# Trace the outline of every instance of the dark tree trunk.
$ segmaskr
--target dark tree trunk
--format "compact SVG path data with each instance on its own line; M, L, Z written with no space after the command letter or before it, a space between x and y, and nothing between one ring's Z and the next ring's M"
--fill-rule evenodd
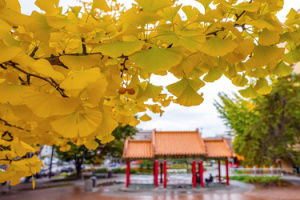
M49 174L49 178L51 178L52 168L52 163L54 151L54 146L52 146L52 148L50 160Z
M81 175L81 164L79 161L78 164L76 160L76 171L77 175L76 173L78 179L80 179Z

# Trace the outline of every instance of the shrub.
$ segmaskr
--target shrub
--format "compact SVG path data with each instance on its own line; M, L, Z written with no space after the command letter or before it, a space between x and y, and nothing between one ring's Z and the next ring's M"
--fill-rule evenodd
M126 172L126 168L121 169L123 168L114 168L116 169L112 169L113 174L114 173L125 174ZM137 170L135 169L130 169L130 173L133 174L137 174Z
M248 183L252 183L267 184L271 183L276 182L280 179L280 176L231 176L230 178L231 180L235 180ZM225 178L227 177L222 177Z
M108 172L107 168L100 168L98 169L94 169L94 172L97 173L107 173Z

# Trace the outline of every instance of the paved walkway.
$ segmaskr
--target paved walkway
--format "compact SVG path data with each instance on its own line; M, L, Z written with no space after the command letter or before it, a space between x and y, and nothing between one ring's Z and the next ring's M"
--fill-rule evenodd
M94 192L84 192L84 182L82 181L51 182L47 179L38 179L36 182L36 190L31 189L31 183L20 184L16 186L12 187L12 191L6 194L7 186L0 186L0 199L3 200L60 200L95 200L99 199L104 200L168 200L174 199L179 200L253 200L257 199L260 200L270 200L274 199L279 200L300 200L300 186L296 185L292 187L286 188L256 189L251 185L242 183L235 181L231 181L231 186L221 187L215 187L199 189L175 189L171 190L157 189L149 189L129 190L124 188L124 183L116 185L99 187ZM104 183L110 181L125 181L125 175L118 175L120 176L110 179L98 179L97 184ZM63 184L70 184L67 186L53 187ZM295 178L296 182L299 178Z

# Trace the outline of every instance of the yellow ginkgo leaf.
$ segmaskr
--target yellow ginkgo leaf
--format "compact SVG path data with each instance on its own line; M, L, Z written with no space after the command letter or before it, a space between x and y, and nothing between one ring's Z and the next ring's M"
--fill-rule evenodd
M222 66L216 66L212 68L211 68L208 73L204 76L203 80L207 82L215 82L213 81L220 79L224 72L225 72L226 68Z
M180 9L181 7L181 5L179 5L175 7L168 7L164 8L161 12L161 10L156 13L161 16L167 21L173 22L173 20L176 15Z
M213 56L223 56L233 51L238 45L237 43L231 40L224 40L218 37L213 37L215 38L211 38L204 43L201 49L202 52L208 55Z
M145 114L142 116L138 118L142 121L150 121L152 118L146 114Z
M81 97L84 98L88 98L91 104L95 106L97 105L101 98L103 98L106 91L106 89L108 85L108 83L104 75L101 74L100 78L94 82L89 84L85 89L82 94Z
M201 104L203 101L203 100L202 96L197 93L198 90L205 85L200 79L197 79L193 80L184 78L179 81L170 85L167 86L168 91L175 95L177 98L177 103L179 103L181 105L188 106L192 106Z
M93 11L93 10L97 8L98 9L105 11L109 11L111 10L109 6L107 4L105 0L93 0L92 9L92 13Z
M283 62L280 62L272 71L272 73L279 77L290 75L293 71L293 68L287 65Z
M221 4L227 7L232 8L237 10L241 10L245 11L243 10L250 12L256 12L260 7L260 3L258 2L250 2L252 3L247 2L243 2L235 6L232 6L231 4L224 0L220 0Z
M51 125L56 132L66 138L74 138L78 136L81 137L85 137L91 134L98 128L101 123L102 117L102 113L98 111L94 110L86 110L82 111L77 111L69 115L66 115L59 117L51 122Z
M7 22L1 19L0 20L0 33L4 33L9 32L12 28Z
M246 76L244 75L240 75L238 74L237 76L232 79L232 83L237 86L242 87L244 86L248 83L248 79L244 77Z
M97 55L79 56L74 56L68 55L66 56L60 56L59 59L63 64L70 68L74 70L79 71L83 69L88 69L98 64L100 60L101 55Z
M37 116L46 118L46 117L58 115L64 115L69 114L75 111L76 108L78 107L79 103L78 99L72 98L65 98L61 97L51 94L39 92L28 92L24 94L24 101L25 105L29 107Z
M243 97L248 98L256 98L258 95L255 89L251 86L245 89L239 90L239 92Z
M195 19L194 18L196 19L196 15L197 17L200 13L201 14L199 10L195 7L191 6L184 6L183 5L182 10L185 14L188 20L192 19L191 18Z
M100 69L98 68L91 68L91 69L79 71L75 71L71 72L70 73L66 79L62 82L60 86L65 89L70 90L81 90L88 86L88 84L94 82L101 77Z
M129 124L130 126L134 126L134 127L138 125L140 122L139 120L134 117L134 118Z
M201 56L200 58L199 54L193 54L188 57L184 58L183 58L180 64L171 68L169 71L175 76L178 78L182 78L184 76L189 77L193 70L199 63Z
M99 127L96 131L98 135L97 134L97 138L101 140L104 136L111 134L116 127L118 126L118 122L116 121L106 114L103 114L103 117L101 123Z
M144 51L138 52L131 56L130 56L129 60L133 61L136 65L149 72L155 73L160 71L167 70L181 62L183 49L181 48L165 48L167 49L160 48L156 46L152 48Z
M21 48L12 46L9 47L1 45L0 48L0 63L1 63L11 60L22 51Z
M50 40L50 35L52 27L48 25L48 23L46 18L47 17L35 11L33 11L31 15L31 20L32 18L30 25L28 26L29 30L33 32L34 38L43 42L48 42L49 38Z
M21 8L20 4L18 0L6 0L6 8L11 9L19 13L21 13Z
M197 93L192 87L188 86L186 88L181 95L181 96L176 99L176 102L181 105L186 106L195 106L201 104L203 101L204 100L202 96Z
M110 56L111 57L116 58L122 55L128 56L142 49L144 43L145 42L137 40L139 41L132 41L128 42L124 41L119 41L111 43L98 46L94 48L93 52L100 52L104 55Z
M120 20L126 23L131 24L137 24L142 26L146 26L144 25L155 22L161 19L162 19L162 17L155 13L149 12L144 12L134 13L126 12L120 16Z
M161 92L163 88L160 86L156 86L152 84L148 83L146 88L143 94L144 95L150 98L153 98L159 95Z
M75 7L70 7L73 13L74 13L77 17L80 12L82 8L81 6L73 6Z
M173 1L169 0L135 0L143 9L144 11L149 12L157 12L159 10L163 9L163 8L172 6L174 3Z
M268 86L268 82L265 78L262 78L258 79L256 83L254 88L255 90L259 90L261 88Z
M206 9L207 9L210 4L213 0L196 0L196 1L201 3L206 11Z
M269 94L272 90L272 86L268 85L266 86L265 86L257 90L257 93L260 94L264 95Z
M25 105L15 105L17 106L13 106L12 109L13 113L18 117L23 120L26 120L28 122L35 121L39 121L41 120L38 116L33 113L31 109L30 109Z
M72 20L68 19L69 18L58 16L47 16L47 21L49 25L50 26L57 29L61 29L69 25L71 26L72 24Z
M59 13L58 6L58 1L48 0L36 0L35 3L36 6L38 7L42 10L46 12L47 14L54 15Z
M101 141L102 144L108 143L114 140L116 138L112 135L106 135L106 137L105 135Z
M31 69L40 74L44 76L53 78L54 79L60 80L64 79L64 75L61 73L53 69L52 65L46 60L44 59L39 59L32 64L34 65L29 66Z
M9 103L13 105L17 105L22 103L23 101L24 94L25 94L30 91L32 89L26 86L15 84L9 84L6 82L4 82L0 84L0 103Z
M252 69L259 68L271 62L275 62L281 58L284 54L284 48L279 48L276 46L265 46L259 45L254 48L254 56L253 56L244 64L247 66L251 68Z
M181 38L181 42L185 48L192 52L195 52L201 49L203 44L206 40L206 39L205 35L201 34L196 34L194 35L182 35Z
M259 38L258 43L261 45L267 46L275 44L279 41L280 37L278 33L279 32L269 31L268 29L264 29L261 33Z
M89 141L85 143L84 144L87 149L95 150L99 145L95 140L90 140L92 141Z
M296 63L300 61L300 47L299 47L294 50L289 51L291 52L286 53L282 59L284 61L290 64L292 64Z
M267 69L259 68L254 70L253 70L247 73L248 76L251 77L259 78L263 78L267 76L268 76L269 72Z
M5 20L11 25L22 25L26 26L30 24L32 20L31 19L28 15L22 14L18 12L11 9L3 9L1 13L0 11L0 17ZM1 2L3 2L3 0L1 0L0 3L0 8L1 6Z

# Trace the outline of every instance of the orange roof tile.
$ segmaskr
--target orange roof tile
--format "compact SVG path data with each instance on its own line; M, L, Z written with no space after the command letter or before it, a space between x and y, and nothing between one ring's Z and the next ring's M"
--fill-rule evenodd
M204 143L206 148L207 153L207 157L230 157L232 156L232 152L228 145L224 139L224 138L220 139L204 139Z
M201 155L206 154L206 152L203 141L201 138L200 133L197 131L157 131L153 134L155 138L151 138L154 139L155 143L154 148L155 155Z
M136 140L126 139L124 147L123 158L152 158L154 157L152 145L151 140Z

